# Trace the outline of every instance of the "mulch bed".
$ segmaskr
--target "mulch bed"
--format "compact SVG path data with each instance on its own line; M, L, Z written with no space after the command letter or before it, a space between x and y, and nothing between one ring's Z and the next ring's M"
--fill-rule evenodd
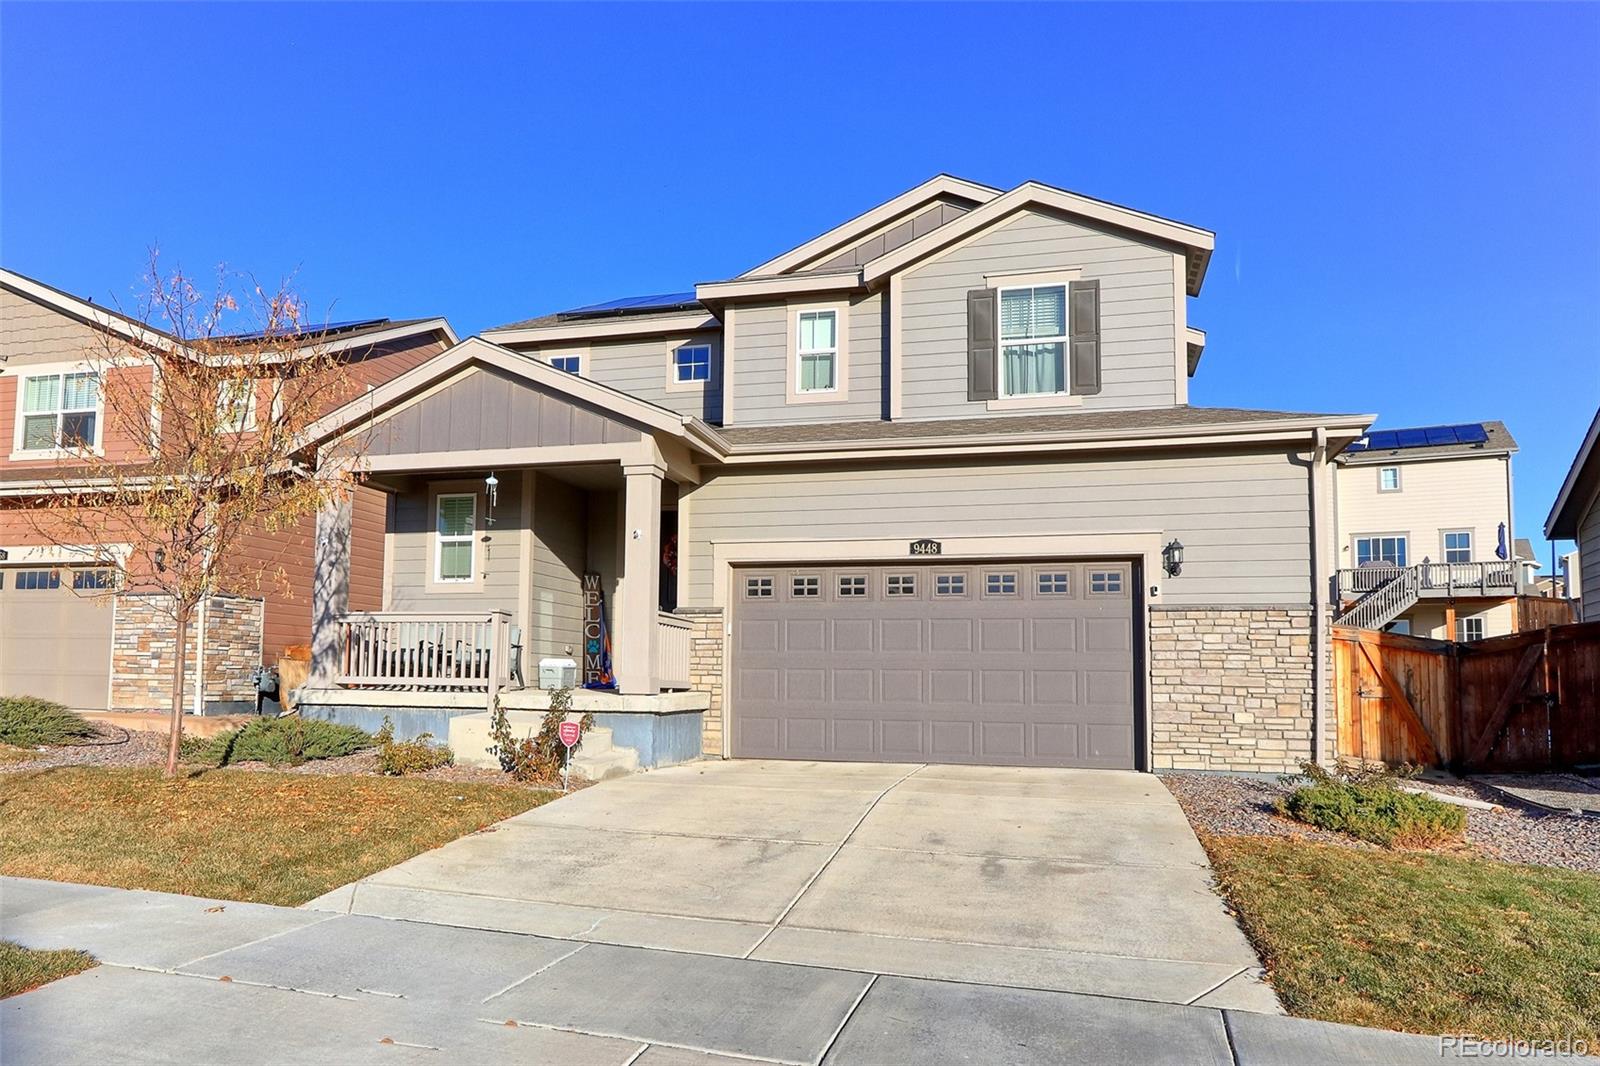
M1503 794L1467 781L1416 781L1429 790L1501 804L1495 811L1467 810L1466 844L1480 856L1504 862L1555 867L1600 874L1600 817L1554 813L1510 800ZM1274 804L1292 788L1273 780L1206 774L1163 774L1160 779L1176 797L1197 833L1226 836L1282 836L1366 849L1376 847L1344 835L1315 829L1277 814Z

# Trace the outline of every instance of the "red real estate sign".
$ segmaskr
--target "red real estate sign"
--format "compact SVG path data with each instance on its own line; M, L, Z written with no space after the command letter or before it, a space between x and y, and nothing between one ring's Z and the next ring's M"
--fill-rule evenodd
M561 722L558 728L558 738L563 745L569 748L577 744L580 737L580 726L578 722Z

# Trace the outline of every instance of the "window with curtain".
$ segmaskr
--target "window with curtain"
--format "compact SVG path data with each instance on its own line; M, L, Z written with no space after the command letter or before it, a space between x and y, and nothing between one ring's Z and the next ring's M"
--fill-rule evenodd
M1065 358L1067 339L1067 292L1065 284L1004 289L1000 293L1001 358L1001 393L1010 396L1061 393L1067 389Z
M802 311L798 317L797 357L798 367L797 392L833 391L836 387L837 365L837 314L834 310Z
M97 379L91 372L31 376L22 380L22 450L44 450L66 447L95 445L100 399Z
M466 582L472 580L474 565L475 512L476 496L472 494L448 494L437 497L437 580L441 582Z

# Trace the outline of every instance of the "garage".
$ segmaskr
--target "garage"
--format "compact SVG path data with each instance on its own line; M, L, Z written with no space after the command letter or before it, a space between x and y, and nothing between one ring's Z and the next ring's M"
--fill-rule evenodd
M105 709L108 701L113 620L111 601L100 590L112 581L109 570L81 567L0 567L0 695L29 695L50 699L77 709Z
M1139 761L1135 655L1136 566L1130 561L1076 560L748 567L734 570L731 677L732 752L736 757L823 760L860 760L1135 769Z

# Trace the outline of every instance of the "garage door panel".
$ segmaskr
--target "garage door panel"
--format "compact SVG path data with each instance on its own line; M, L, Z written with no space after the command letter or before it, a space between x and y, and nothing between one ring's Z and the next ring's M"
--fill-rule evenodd
M0 695L31 695L59 702L75 709L100 710L108 708L111 649L114 609L109 598L97 590L108 587L108 572L91 568L45 567L0 567Z
M733 586L742 593L751 580L774 595L740 596L733 605L732 691L733 753L738 756L1123 767L1135 766L1132 580L1127 564L1048 563L947 565L935 562L908 565L748 569Z

